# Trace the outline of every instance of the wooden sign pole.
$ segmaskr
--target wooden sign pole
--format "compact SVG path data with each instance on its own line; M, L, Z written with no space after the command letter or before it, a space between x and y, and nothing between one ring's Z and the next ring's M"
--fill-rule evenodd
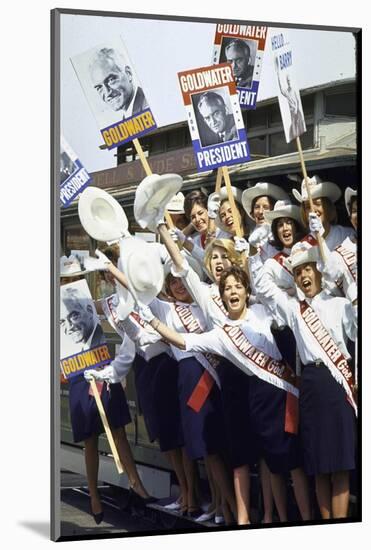
M113 457L119 474L125 473L120 460L119 456L106 415L96 384L95 379L91 379L90 383L97 406L100 415L106 434Z
M146 176L152 175L152 171L147 160L147 159L144 154L143 150L139 141L137 138L135 138L132 140L137 153L138 154L144 170L146 174ZM167 210L165 210L165 215L164 213L166 223L167 223L169 229L174 229L175 226L171 217Z
M305 164L303 153L301 145L300 137L298 136L296 140L298 150L303 174L305 182L308 199L309 200L310 210L312 213L314 210L313 201L310 189L310 185L308 183L308 177ZM317 232L316 238L318 242L322 261L325 263L326 259L324 250L323 245L323 237Z

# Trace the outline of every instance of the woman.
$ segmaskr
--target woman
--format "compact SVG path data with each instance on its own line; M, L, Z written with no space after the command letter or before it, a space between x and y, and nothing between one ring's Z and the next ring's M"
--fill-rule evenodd
M239 432L240 418L249 414L247 409L249 389L249 378L229 361L223 358L218 368L221 384L221 393L226 436L230 464L233 470L234 484L237 508L238 524L245 524L250 522L250 467L255 463L255 455L250 453L248 437L241 438ZM209 244L206 250L204 261L204 268L213 282L209 284L203 283L193 269L189 269L186 262L172 242L165 226L160 224L158 230L165 245L174 263L177 275L182 277L184 283L195 301L200 307L206 320L208 330L212 330L216 326L223 326L228 318L226 310L220 297L219 286L220 279L225 269L234 265L243 266L245 261L241 255L236 252L234 243L227 239L216 239ZM260 469L264 506L263 523L272 523L273 501L270 479L270 473L265 461L260 459Z
M261 250L260 252L263 262L268 258L273 256L277 253L277 249L268 242L271 236L269 224L266 218L266 213L273 210L276 201L281 200L289 201L289 197L285 191L276 185L265 182L258 182L254 186L247 189L242 193L242 204L244 209L247 214L255 224L255 228L250 235L251 242L256 242L257 235L261 235L260 246Z
M208 205L209 203L209 217L214 206L218 206L216 213L215 222L218 228L225 233L225 238L231 238L237 236L237 226L239 225L244 236L247 237L249 231L248 224L241 200L242 192L234 186L231 186L232 193L234 198L238 218L236 221L233 216L232 209L228 196L226 187L221 188L220 193L214 193L210 195Z
M238 421L244 420L247 437L253 423L260 444L264 450L265 457L272 472L279 473L285 470L288 464L298 482L296 485L298 502L304 518L309 519L310 513L305 480L301 471L296 467L299 463L295 448L296 438L285 433L281 425L282 417L276 414L279 408L284 418L286 392L263 380L264 376L243 354L239 355L227 336L232 328L219 326L204 334L180 335L167 327L147 311L142 314L147 315L151 325L174 345L187 350L211 352L225 358L251 376L250 385L250 406L245 418ZM249 287L246 273L240 267L232 266L223 272L220 282L220 295L228 312L229 323L235 324L247 333L256 348L267 352L277 360L281 357L270 332L269 317L263 306L257 305L247 309L246 304L249 294ZM248 523L248 496L246 492L246 482L242 486L237 488L241 502L238 511L238 523ZM272 427L272 416L277 423L274 430L269 429L270 435L265 437L266 421ZM250 437L249 450L251 456L257 449ZM297 390L290 385L291 391L297 395ZM274 402L274 412L268 409ZM251 375L258 372L263 378ZM245 336L241 333L243 341Z
M84 449L87 479L90 497L91 512L97 525L103 521L104 514L98 490L98 472L99 466L98 437L104 430L95 401L90 391L90 385L83 374L73 377L69 382L69 399L71 422L74 442L84 442ZM131 422L130 414L124 390L117 378L109 387L103 382L101 397L121 461L128 476L130 486L139 497L148 498L149 496L138 475L124 427ZM132 362L131 350L126 346L121 346L120 351L112 364L116 364L119 369ZM61 286L83 278L81 275L63 277L63 266L61 266ZM77 274L80 270L75 270Z
M268 258L264 264L264 269L280 288L286 289L289 293L293 294L295 290L295 284L292 274L285 266L284 261L290 254L292 246L297 242L303 238L303 227L300 216L300 208L291 204L287 201L278 200L272 210L265 212L265 218L271 225L271 231L272 235L271 244L279 251L272 258Z
M354 305L344 298L331 296L322 290L321 275L316 266L319 259L318 248L305 242L299 242L293 247L289 264L294 276L297 287L305 299L301 300L295 297L290 297L275 285L264 272L261 261L258 255L249 259L255 264L255 284L259 297L267 306L280 324L285 323L292 329L297 342L298 349L303 366L300 391L300 433L303 447L304 465L307 474L315 476L317 498L321 514L323 519L346 517L349 503L349 471L355 468L355 445L354 414L356 408L353 379L348 362L350 358L345 342L347 337L354 340L356 332L356 318Z
M305 180L303 180L302 185L301 194L295 189L292 190L293 194L300 204L302 220L306 228L310 230L310 234L302 239L313 245L317 244L315 233L318 228L315 223L314 213L323 227L323 238L329 250L331 251L348 237L352 238L354 234L354 230L348 227L344 227L337 224L337 213L335 203L341 196L341 190L337 185L331 182L324 182L316 175L308 179L313 203L314 212L311 212L311 208L306 189Z
M122 313L118 309L118 302L117 295L106 298L102 304L104 312L111 325L122 338L130 338L129 342L135 345L135 357L132 361L135 375L135 383L140 407L142 411L149 439L158 441L160 449L165 455L174 469L179 484L180 492L178 502L173 504L172 509L187 509L187 501L194 501L194 482L193 465L184 452L184 439L181 424L179 402L177 389L178 381L178 368L169 346L159 338L157 334L133 312L123 321L119 320ZM112 272L116 273L119 254L119 248L114 245L104 249L104 254L100 253L100 258L105 261L107 270L103 271L105 279L115 285L116 280ZM98 372L98 377L104 379L106 375L110 373L110 366Z

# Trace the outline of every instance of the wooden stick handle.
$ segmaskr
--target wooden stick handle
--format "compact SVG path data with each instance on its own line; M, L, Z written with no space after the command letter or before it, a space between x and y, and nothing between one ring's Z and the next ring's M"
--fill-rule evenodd
M132 140L137 153L138 154L144 170L146 174L146 176L152 175L152 171L146 157L145 156L143 150L139 141L137 138L135 138ZM165 220L170 230L174 228L174 224L172 219L170 215L166 209L165 212Z
M236 206L231 186L230 176L229 175L228 169L226 166L222 166L222 171L227 190L228 200L231 206L232 214L234 222L236 229L236 236L241 238L243 235L240 222L240 218L239 213Z
M118 453L106 415L103 406L96 384L95 379L91 379L90 383L96 403L99 412L106 434L113 457L119 474L125 473L119 457Z
M307 195L309 200L310 210L312 213L314 210L313 201L311 193L310 186L308 182L308 177L305 164L303 153L301 145L300 137L298 136L296 140L298 150L303 174L305 182ZM316 237L318 242L321 258L323 263L325 264L326 258L323 246L323 237L317 232Z
M215 192L218 193L220 192L223 176L223 172L221 167L219 167L217 171L217 175L215 188Z

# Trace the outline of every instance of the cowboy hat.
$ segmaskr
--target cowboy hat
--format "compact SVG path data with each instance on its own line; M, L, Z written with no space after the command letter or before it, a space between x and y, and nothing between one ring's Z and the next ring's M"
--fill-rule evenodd
M263 196L267 196L271 197L276 200L289 200L287 193L283 189L276 185L266 182L258 182L254 186L247 189L243 191L242 196L242 204L248 216L252 219L254 219L251 214L253 199Z
M144 178L137 188L134 203L134 215L137 222L143 229L147 228L151 231L156 232L157 224L159 220L163 218L167 204L181 188L183 181L182 177L176 174L166 174L162 175L152 174Z
M327 181L322 181L320 177L315 174L312 178L308 178L308 185L310 189L312 199L326 197L335 203L341 196L341 191L339 187L335 184L331 182ZM293 189L292 192L297 201L301 203L308 200L308 196L305 181L303 178L301 186L301 195L297 189Z
M268 211L264 214L266 219L268 223L272 224L275 219L282 218L287 218L294 219L302 227L302 222L300 213L300 209L297 205L292 205L289 201L285 200L279 200L274 204L274 210Z
M184 200L185 198L183 193L182 192L178 192L167 204L166 206L166 210L170 213L179 214L184 214Z
M91 272L91 270L83 269L77 256L73 255L68 256L70 257L62 256L60 259L60 277L74 277L87 274Z
M289 269L292 273L297 266L308 263L317 263L320 259L318 251L318 246L313 246L309 243L305 241L300 241L292 247L290 256L284 259L284 263L287 269Z
M164 270L158 250L158 248L135 237L129 237L120 241L120 251L121 269L128 279L129 290L135 300L147 305L155 298L162 289L164 278Z
M118 240L127 234L128 226L128 221L125 213L118 201L106 192L96 187L89 186L81 193L78 204L78 212L81 224L87 233L96 240L111 243Z
M357 190L352 189L351 187L347 187L345 190L344 197L345 204L349 217L351 216L350 208L351 204L351 200L353 196L357 196Z
M228 199L228 193L226 187L222 187L219 192L215 192L209 195L208 202L212 202L218 199L221 202ZM235 200L237 202L242 205L242 191L234 186L231 186L232 193ZM220 229L224 230L226 229L225 225L221 222L220 217L218 212L215 222L216 226Z

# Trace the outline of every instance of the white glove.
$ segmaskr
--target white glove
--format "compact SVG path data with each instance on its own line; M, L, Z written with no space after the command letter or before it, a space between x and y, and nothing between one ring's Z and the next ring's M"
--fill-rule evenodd
M186 241L186 237L183 233L182 231L177 228L172 228L174 229L170 229L169 232L171 237L174 242L179 242L182 244Z
M269 237L271 231L271 227L270 224L262 224L255 228L251 234L248 240L248 241L252 247L253 246L257 249L258 249L264 245L267 241Z
M97 257L98 258L89 257L84 259L84 264L86 269L89 270L95 270L106 271L108 268L108 266L111 262L107 257L106 255L102 253L99 249L96 249L95 253Z
M99 370L91 369L84 371L84 376L85 380L89 382L93 379L100 382L107 382L112 384L117 383L121 380L117 376L112 366L109 365L104 368Z
M155 317L152 312L150 308L146 305L142 303L138 302L137 301L138 307L138 313L142 320L148 323L150 323Z
M212 194L215 196L210 196L208 200L207 206L208 210L208 215L210 219L216 219L218 215L220 207L220 202L221 202L219 194Z
M309 228L311 233L318 233L321 237L324 233L324 230L321 219L317 215L317 214L313 212L309 212Z
M247 255L249 255L249 252L250 246L247 240L243 238L240 238L236 236L234 238L235 244L235 248L236 252L243 253L241 252L246 252Z

